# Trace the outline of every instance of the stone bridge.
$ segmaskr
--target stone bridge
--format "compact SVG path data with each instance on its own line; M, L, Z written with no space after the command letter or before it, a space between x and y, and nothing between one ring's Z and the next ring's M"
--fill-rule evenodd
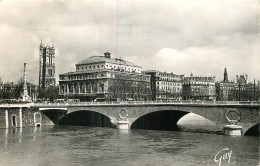
M58 123L70 115L81 112L95 112L101 114L110 119L111 123L119 128L126 128L130 129L141 124L142 126L149 125L154 125L151 123L164 123L170 127L176 125L179 119L188 113L194 113L203 117L215 123L219 129L222 129L224 125L237 121L240 126L242 126L242 134L244 134L251 128L259 125L259 118L260 102L241 102L233 101L235 102L207 101L182 101L168 102L166 101L162 102L158 101L140 102L94 102L63 104L34 104L29 107L34 108L38 108L41 112L49 117L53 122ZM140 119L145 121L146 117L150 117L147 119L153 119L149 122L141 122ZM80 114L76 115L80 117Z

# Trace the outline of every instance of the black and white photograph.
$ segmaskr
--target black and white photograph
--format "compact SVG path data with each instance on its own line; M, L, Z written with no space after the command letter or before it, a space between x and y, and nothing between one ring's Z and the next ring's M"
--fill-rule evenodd
M85 0L0 0L0 166L259 166L260 162L259 139L260 127L260 5L259 0Z

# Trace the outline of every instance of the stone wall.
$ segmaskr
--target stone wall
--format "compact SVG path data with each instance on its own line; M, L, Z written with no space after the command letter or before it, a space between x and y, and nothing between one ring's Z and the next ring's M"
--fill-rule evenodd
M36 108L18 107L8 107L10 108L1 107L0 110L0 128L20 127L38 126L53 125L55 124L46 116L40 112Z

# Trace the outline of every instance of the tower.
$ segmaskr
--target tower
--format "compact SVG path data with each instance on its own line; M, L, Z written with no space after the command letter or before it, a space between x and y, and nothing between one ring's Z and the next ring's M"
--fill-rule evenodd
M41 42L39 50L39 88L43 88L44 89L52 85L53 86L55 86L56 81L55 76L55 64L54 60L55 56L55 49L53 45L51 47L47 44L46 46Z
M226 67L225 66L224 73L224 82L228 82L228 75Z
M26 79L26 74L27 70L26 67L26 63L24 63L24 71L23 84L24 82L23 89L22 100L24 101L28 101L30 97L29 97L27 88Z

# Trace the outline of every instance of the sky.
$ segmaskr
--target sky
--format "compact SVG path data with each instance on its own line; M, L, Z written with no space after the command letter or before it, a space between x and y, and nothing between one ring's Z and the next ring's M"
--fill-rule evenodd
M193 72L193 76L216 76L217 81L223 80L224 67L228 68L229 80L235 80L236 75L247 74L249 81L260 80L260 69L259 24L260 6L258 0L140 0L59 0L55 1L39 0L0 0L0 76L4 82L10 81L16 81L23 76L23 62L27 63L28 81L38 85L39 57L39 46L42 40L44 44L54 45L56 49L56 77L58 82L58 74L75 71L75 64L84 59L94 55L101 55L105 52L111 52L112 58L120 58L141 65L143 70L156 70L189 75Z

